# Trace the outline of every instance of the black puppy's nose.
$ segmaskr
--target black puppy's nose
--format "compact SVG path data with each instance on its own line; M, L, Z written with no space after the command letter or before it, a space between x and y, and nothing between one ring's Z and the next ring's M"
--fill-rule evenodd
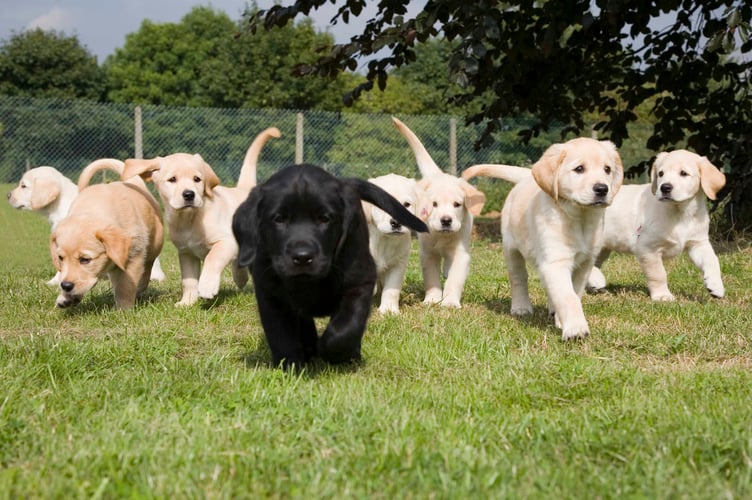
M292 259L293 263L297 266L308 266L313 263L313 258L315 254L312 248L308 247L298 247L293 250L292 255Z
M74 289L75 285L73 282L69 281L64 281L60 283L60 285L61 289L66 292L70 292Z
M195 198L195 192L191 190L187 190L183 191L182 196L184 200L190 202L194 200Z
M665 194L669 194L671 193L673 189L673 185L670 183L665 183L660 186L660 189L661 193Z
M597 183L593 186L593 190L597 196L602 197L607 195L609 190L609 188L607 184L603 183Z
M442 227L450 227L452 223L452 218L448 216L445 216L440 218L440 222Z
M390 225L393 230L396 230L400 228L401 226L401 224L397 221L393 219L390 220Z

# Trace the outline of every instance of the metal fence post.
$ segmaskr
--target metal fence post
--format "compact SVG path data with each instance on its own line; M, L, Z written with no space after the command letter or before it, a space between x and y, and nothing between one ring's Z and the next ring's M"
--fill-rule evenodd
M140 106L136 106L134 110L134 157L137 159L143 159L143 148L142 125L142 111Z
M456 118L450 118L449 145L449 170L452 175L457 175L457 122Z
M296 120L296 130L295 153L295 164L303 164L303 149L304 145L303 132L304 134L303 120L304 118L302 113L297 113Z

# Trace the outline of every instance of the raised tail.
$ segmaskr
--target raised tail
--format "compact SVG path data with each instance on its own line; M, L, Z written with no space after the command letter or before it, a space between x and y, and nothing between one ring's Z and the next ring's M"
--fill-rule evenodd
M105 170L109 170L117 173L119 181L124 170L124 162L120 160L109 158L94 160L82 170L77 183L78 189L80 191L87 187L96 173Z
M250 192L252 188L256 186L257 182L257 162L262 148L269 138L278 138L282 135L276 127L270 127L258 134L249 147L245 156L238 180L237 187L242 190Z
M418 167L422 177L425 177L443 172L434 161L418 138L405 124L395 117L391 117L393 122L401 134L407 141L415 156Z
M397 200L387 192L378 186L370 182L357 178L350 178L345 180L350 183L355 189L361 200L371 203L388 213L399 223L409 228L419 232L428 232L428 228L424 222L411 213Z
M467 168L462 173L461 177L466 180L479 176L499 178L516 184L524 180L532 177L532 172L530 168L498 164L478 164Z

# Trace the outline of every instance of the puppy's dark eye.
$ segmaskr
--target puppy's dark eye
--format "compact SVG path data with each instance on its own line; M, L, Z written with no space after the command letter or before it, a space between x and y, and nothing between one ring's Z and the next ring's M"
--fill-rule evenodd
M453 204L454 208L458 208L461 207L461 203L455 201Z
M613 169L609 166L605 166L604 170L606 174L610 174L612 170Z
M193 180L196 184L197 183L201 182L201 178L197 176L194 176Z
M168 177L167 182L171 183L175 183L177 181L176 176L175 178L174 176L169 178Z
M23 190L24 189L27 187L24 183L21 183L20 186Z
M406 202L403 203L403 205L405 208L409 208L411 205L411 203L406 201Z
M663 171L659 171L658 173L658 177L663 177L664 174Z
M86 257L81 257L77 260L79 260L79 263L85 265L91 262L91 259Z
M579 173L584 173L585 169L585 168L583 165L579 165L574 168L574 172Z
M438 206L438 204L435 200L432 205L434 208Z
M272 221L277 224L281 224L285 223L287 219L285 215L280 213L275 213L272 217Z
M323 224L327 224L331 221L331 217L329 214L323 213L318 215L317 219L319 223Z
M683 177L689 176L689 173L683 170L680 171L680 176Z

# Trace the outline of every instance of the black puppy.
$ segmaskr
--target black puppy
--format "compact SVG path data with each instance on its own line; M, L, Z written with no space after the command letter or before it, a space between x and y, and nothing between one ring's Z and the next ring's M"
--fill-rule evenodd
M250 267L262 324L275 364L282 362L284 367L300 366L316 355L333 364L360 360L361 341L370 311L376 277L375 263L369 251L367 224L362 209L361 200L369 202L391 214L395 220L416 231L427 232L427 226L407 210L394 198L377 186L364 180L352 178L338 178L313 165L304 164L286 167L252 190L248 199L239 206L233 218L233 232L239 244L238 265ZM321 338L317 333L313 317L330 316L330 321Z

